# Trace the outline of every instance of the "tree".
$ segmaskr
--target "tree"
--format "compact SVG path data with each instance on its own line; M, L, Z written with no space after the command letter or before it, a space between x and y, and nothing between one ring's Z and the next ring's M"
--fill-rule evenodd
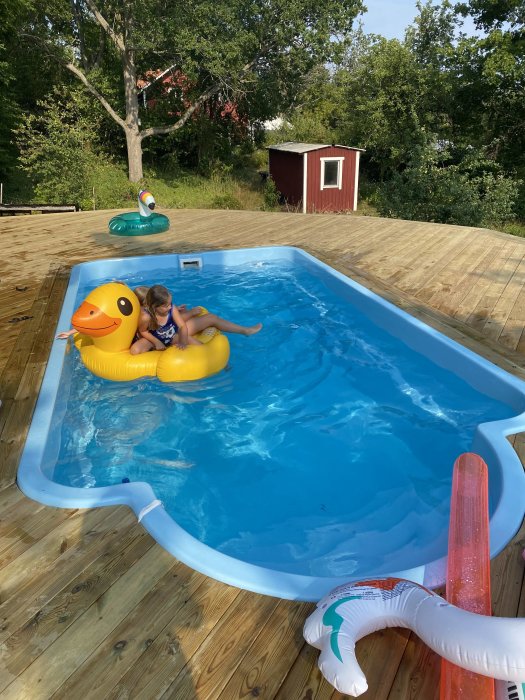
M335 116L342 98L330 70L324 65L318 65L304 75L301 83L298 87L292 107L285 115L285 119L281 127L275 131L269 132L268 136L275 144L275 140L327 143L332 143L338 140Z
M12 132L20 122L24 111L34 106L35 93L34 88L37 65L33 62L31 71L31 54L26 51L21 51L17 35L18 27L24 23L29 15L29 0L20 0L16 3L12 3L7 0L0 0L0 16L2 20L0 24L0 87L2 98L0 102L0 179L3 180L16 163L17 151L12 139ZM48 77L49 82L54 81L51 71Z
M414 151L424 146L428 140L449 141L453 133L450 112L454 96L449 73L455 51L456 31L460 22L449 0L435 6L431 0L416 3L419 13L407 31L403 42L372 35L363 36L358 33L342 66L336 76L336 82L344 87L345 101L339 108L338 126L340 142L365 147L364 163L370 177L382 181L405 168L412 158Z
M35 38L46 53L53 53L99 102L125 135L127 149L130 181L136 182L142 178L142 142L149 137L169 134L181 129L210 98L221 95L225 98L240 96L265 118L276 114L289 102L299 77L314 65L331 60L340 48L335 38L347 35L361 6L361 0L215 0L110 0L99 7L95 0L33 0L39 22L31 18L20 35L35 47ZM138 77L153 69L176 70L186 77L191 89L180 103L179 113L170 124L148 124L149 114L139 111Z
M525 40L524 26L525 24L525 6L522 0L469 0L465 3L461 3L457 5L457 11L464 16L471 15L475 22L478 29L482 29L488 33L494 30L502 30L505 24L509 25L507 30L510 34L517 50L522 48Z
M413 24L408 27L405 34L405 44L410 50L419 64L435 68L441 73L446 66L444 64L453 52L456 36L456 31L461 22L453 6L449 0L442 0L441 4L435 5L429 0L424 4L418 0L416 4L419 13L414 20Z
M508 170L515 169L521 174L525 174L525 103L523 96L525 85L525 62L524 58L525 40L525 6L521 0L471 0L456 7L463 15L471 14L478 28L484 30L485 34L479 38L465 39L458 43L455 65L455 103L454 118L463 134L475 145L488 145L494 159L503 164Z
M20 112L13 96L12 83L12 79L9 69L9 65L7 61L0 60L0 87L2 94L2 99L0 102L0 180L3 180L6 174L16 157L16 153L13 148L11 141L11 132L18 120ZM0 56L5 55L5 46L0 43Z
M414 148L424 142L426 130L435 131L440 117L440 112L434 112L428 105L427 73L418 63L409 49L397 40L388 40L382 37L371 36L367 47L349 69L342 68L336 78L342 89L344 99L339 106L337 118L339 141L365 148L368 162L377 170L379 180L383 180L406 165Z

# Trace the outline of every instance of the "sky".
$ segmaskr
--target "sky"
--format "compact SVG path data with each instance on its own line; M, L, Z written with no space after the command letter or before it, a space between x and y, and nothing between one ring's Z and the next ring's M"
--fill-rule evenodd
M402 40L407 26L412 23L417 14L416 0L364 0L364 4L369 10L361 17L365 33L372 33L379 34L388 39L392 39L396 38ZM468 18L462 30L469 34L474 34L474 27L472 22Z

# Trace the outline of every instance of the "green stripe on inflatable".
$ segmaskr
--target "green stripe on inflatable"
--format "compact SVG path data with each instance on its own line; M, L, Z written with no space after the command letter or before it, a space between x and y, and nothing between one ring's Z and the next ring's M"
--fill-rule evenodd
M327 608L322 621L324 625L332 627L332 631L330 637L330 643L332 651L338 660L343 662L339 647L338 641L338 637L343 621L343 617L336 612L336 609L345 602L356 599L360 599L364 596L349 596L337 601Z

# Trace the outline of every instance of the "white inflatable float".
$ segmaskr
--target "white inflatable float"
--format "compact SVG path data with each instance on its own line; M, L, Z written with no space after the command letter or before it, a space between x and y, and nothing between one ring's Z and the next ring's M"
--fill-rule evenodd
M512 681L497 681L495 688L495 700L525 700L525 683L520 683Z
M388 627L401 627L411 629L434 651L453 663L471 671L505 681L512 681L517 686L525 682L525 619L491 617L472 613L449 604L440 596L411 581L394 578L383 578L349 583L335 589L321 600L305 623L304 636L307 642L320 650L319 667L323 675L339 692L356 697L368 690L367 681L355 657L355 645L358 640L375 631Z

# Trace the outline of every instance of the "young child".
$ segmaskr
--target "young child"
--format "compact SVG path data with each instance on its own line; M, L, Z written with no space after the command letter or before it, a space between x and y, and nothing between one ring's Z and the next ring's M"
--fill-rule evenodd
M144 306L146 302L146 298L149 287L145 286L139 286L135 288L134 287L133 291L139 300L141 307L145 307ZM187 312L187 308L186 304L182 304L177 307L179 311L183 314L183 319L186 312ZM194 307L197 309L191 315L197 315L200 311L200 307Z
M141 338L132 344L130 351L133 356L153 349L164 350L171 345L175 345L180 349L186 348L188 344L201 344L193 336L209 327L215 327L222 331L241 334L248 336L259 332L262 327L261 323L249 327L236 324L209 313L200 316L202 309L198 307L188 310L184 307L173 306L171 294L167 288L161 285L154 285L148 290L139 321L138 331Z
M142 308L143 305L144 306L147 294L149 287L147 286L138 286L133 289L133 291L137 297Z

